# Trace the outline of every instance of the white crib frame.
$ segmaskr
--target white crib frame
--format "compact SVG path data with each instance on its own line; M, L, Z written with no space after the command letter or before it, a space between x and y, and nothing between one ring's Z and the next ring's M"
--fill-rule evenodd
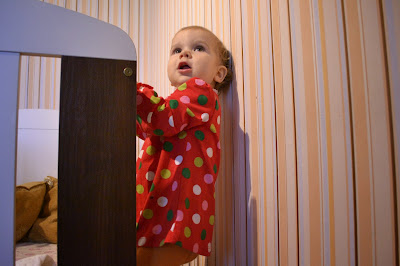
M56 56L77 56L97 58L128 60L136 61L137 57L134 43L124 31L112 25L76 12L35 0L0 0L0 86L2 94L0 98L0 122L1 126L0 141L0 169L2 169L2 175L0 179L0 212L2 216L0 220L0 265L14 265L15 247L14 243L15 219L16 149L18 109L18 90L20 54L26 54Z

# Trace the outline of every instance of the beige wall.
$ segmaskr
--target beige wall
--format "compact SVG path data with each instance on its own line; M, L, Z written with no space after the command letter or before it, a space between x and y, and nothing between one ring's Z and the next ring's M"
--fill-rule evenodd
M67 0L49 2L93 16L121 27L130 35L136 44L138 55L138 80L154 85L164 97L172 91L166 74L169 46L173 34L181 27L194 24L204 26L215 32L232 52L235 66L236 78L230 90L222 96L223 117L222 146L224 151L217 188L217 212L213 254L208 260L208 265L392 265L399 264L399 242L400 167L400 0L390 0L164 0ZM20 108L58 109L60 59L33 57L22 57L21 62ZM194 265L205 265L206 259L201 257Z

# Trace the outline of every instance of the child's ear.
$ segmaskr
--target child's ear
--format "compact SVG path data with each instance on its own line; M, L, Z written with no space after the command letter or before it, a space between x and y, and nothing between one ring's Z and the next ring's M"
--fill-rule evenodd
M218 82L216 83L221 83L224 79L227 74L227 68L224 66L222 65L218 67L218 70L215 76L214 77L214 81Z

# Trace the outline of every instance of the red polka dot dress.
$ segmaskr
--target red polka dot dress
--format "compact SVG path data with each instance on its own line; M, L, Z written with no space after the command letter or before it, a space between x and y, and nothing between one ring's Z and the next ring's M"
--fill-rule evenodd
M215 209L215 200L214 187L218 172L220 160L220 145L219 140L221 112L217 93L206 83L202 79L192 78L180 86L166 99L158 96L151 86L139 83L137 87L137 135L145 140L136 165L136 207L137 247L159 247L166 243L172 243L198 254L209 256L211 251Z

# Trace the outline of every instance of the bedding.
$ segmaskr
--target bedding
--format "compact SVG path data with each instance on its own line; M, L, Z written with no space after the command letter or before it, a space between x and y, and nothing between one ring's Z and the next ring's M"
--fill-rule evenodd
M57 265L57 222L58 216L57 212L58 184L57 178L47 176L43 182L29 182L16 187L16 242L16 265Z
M49 176L45 178L46 183L47 191L45 195L42 209L38 217L34 223L27 237L32 241L38 242L42 242L57 243L57 223L58 215L57 211L58 193L58 179Z
M46 186L45 182L30 182L16 187L16 241L21 240L32 226L36 220L42 208L43 203L46 190Z
M45 243L23 242L16 244L16 253L15 255L16 265L57 265L57 244Z

